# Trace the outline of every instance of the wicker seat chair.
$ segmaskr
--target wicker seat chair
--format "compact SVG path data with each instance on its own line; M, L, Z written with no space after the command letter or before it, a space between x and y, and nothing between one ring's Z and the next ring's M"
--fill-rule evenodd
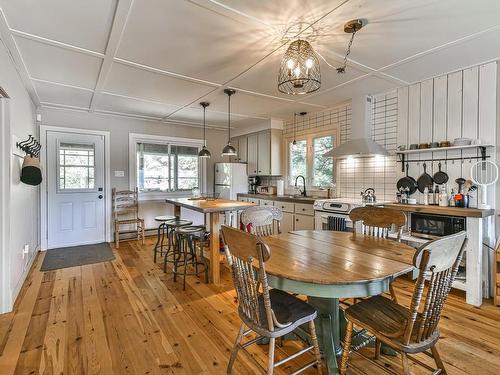
M280 208L271 206L254 206L246 209L241 213L241 221L245 229L245 230L258 236L266 236L281 233L280 222L283 217L283 213Z
M386 239L393 228L396 235L396 240L400 241L403 228L406 223L406 215L401 211L389 208L384 208L372 206L356 207L350 212L349 216L353 224L353 228L356 228L356 223L361 221L361 233L367 235ZM392 299L397 303L397 297L392 284L390 282L389 289ZM354 231L354 236L356 232Z
M265 338L269 338L269 348L267 374L272 375L275 368L298 356L310 351L314 352L314 359L293 373L298 374L315 365L317 366L317 373L321 374L321 358L314 323L317 313L312 306L292 295L280 290L269 288L265 268L265 262L271 257L270 248L259 236L227 226L222 226L222 235L226 252L226 258L230 267L238 299L238 310L242 323L232 351L227 369L228 374L232 374L232 368L239 350L258 342ZM304 324L308 324L311 344L307 344L305 348L290 356L275 363L274 352L276 339L294 331ZM257 333L257 337L242 344L243 338L252 332ZM254 265L258 265L258 270L254 269ZM260 366L251 355L249 356Z
M409 356L415 353L425 353L434 359L438 369L432 374L446 374L445 368L438 351L436 345L440 335L438 326L442 310L453 283L467 243L466 232L461 232L425 244L417 251L414 257L414 266L420 270L416 283L409 309L381 296L370 297L346 309L345 314L347 324L340 369L341 374L346 374L351 341L354 324L359 327L368 331L376 337L375 359L379 359L381 343L385 344L401 353L403 370L405 375L410 375L409 358L426 367L430 367L421 362Z

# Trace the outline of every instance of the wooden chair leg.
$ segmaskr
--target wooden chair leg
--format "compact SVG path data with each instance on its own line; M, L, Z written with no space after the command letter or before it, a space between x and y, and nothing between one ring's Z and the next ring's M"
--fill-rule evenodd
M392 281L389 285L389 289L391 296L392 301L396 303L398 303L397 298L397 296L394 289Z
M380 358L381 346L381 341L378 339L376 339L375 346L375 360L378 360Z
M242 323L237 337L235 343L231 352L230 358L227 369L227 374L231 374L232 372L232 368L233 366L239 350L240 348L240 343L243 337L243 334L245 330L245 327L243 323Z
M268 360L268 364L267 375L273 375L274 371L274 360L275 342L276 338L270 338L269 341L269 347Z
M431 347L432 354L438 368L441 369L441 374L447 374L444 364L445 363L443 363L438 350L435 343L435 345Z
M407 375L411 375L409 363L408 357L407 357L406 353L401 353L402 359L403 374Z
M314 347L314 354L317 364L317 374L320 375L322 374L322 363L320 351L317 337L316 333L314 320L309 321L309 328L311 340Z
M143 246L145 243L145 229L144 220L141 221L141 225L142 241Z
M119 248L119 224L115 223L115 247L118 248Z
M353 323L351 321L347 321L346 331L343 345L343 349L339 371L341 375L345 375L346 374L349 357L349 354L351 343L353 327Z

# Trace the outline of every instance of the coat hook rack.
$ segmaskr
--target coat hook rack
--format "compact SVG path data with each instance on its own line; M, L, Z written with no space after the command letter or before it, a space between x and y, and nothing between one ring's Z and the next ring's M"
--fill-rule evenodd
M16 146L28 155L32 156L30 157L38 158L41 147L41 144L30 134L27 139L21 142L16 142Z

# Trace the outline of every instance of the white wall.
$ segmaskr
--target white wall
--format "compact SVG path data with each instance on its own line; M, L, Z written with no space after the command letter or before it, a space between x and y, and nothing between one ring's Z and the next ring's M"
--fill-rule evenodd
M3 233L5 247L1 249L3 264L1 289L4 294L3 304L0 308L0 313L11 309L24 280L30 264L39 245L39 188L20 183L20 171L23 160L14 155L9 147L4 147L0 156L4 161L10 159L10 173L1 175L6 201L10 202L0 214L9 222L7 233ZM10 97L7 101L9 115L4 122L2 135L9 138L12 147L12 139L27 139L28 133L38 137L37 127L35 123L35 108L3 43L0 43L0 84ZM29 245L29 254L23 257L23 249L25 245Z
M110 132L110 146L111 186L120 189L129 189L129 133L134 133L196 139L202 139L203 135L202 128L172 124L100 114L71 110L48 108L41 108L39 111L42 117L41 124L51 126L108 131ZM214 163L224 161L221 155L221 151L227 139L226 132L218 130L207 130L207 147L211 152L212 156L207 162L207 188L210 192L213 188ZM140 205L140 211L146 222L146 228L153 228L158 225L153 221L155 216L173 214L172 208L161 201L142 201ZM125 171L124 177L114 177L114 170ZM192 214L190 219L200 220L198 216Z

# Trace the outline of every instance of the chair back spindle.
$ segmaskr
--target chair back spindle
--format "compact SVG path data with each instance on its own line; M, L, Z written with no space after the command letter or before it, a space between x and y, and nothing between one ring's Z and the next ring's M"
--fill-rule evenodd
M401 211L389 208L384 208L372 206L366 206L364 207L359 207L355 208L350 212L349 216L353 223L353 227L355 228L358 221L362 222L361 230L362 234L368 235L381 238L387 238L394 225L398 242L401 238L402 230L406 222L406 215Z
M243 211L241 215L241 221L246 230L258 236L267 236L281 233L280 222L283 218L283 214L280 208L276 207L262 206L253 206L255 207L250 207Z
M405 331L404 341L408 343L425 341L434 333L437 328L443 308L458 270L467 243L466 232L462 232L424 244L416 253L413 265L419 269L419 273L412 298L410 309L410 314Z

